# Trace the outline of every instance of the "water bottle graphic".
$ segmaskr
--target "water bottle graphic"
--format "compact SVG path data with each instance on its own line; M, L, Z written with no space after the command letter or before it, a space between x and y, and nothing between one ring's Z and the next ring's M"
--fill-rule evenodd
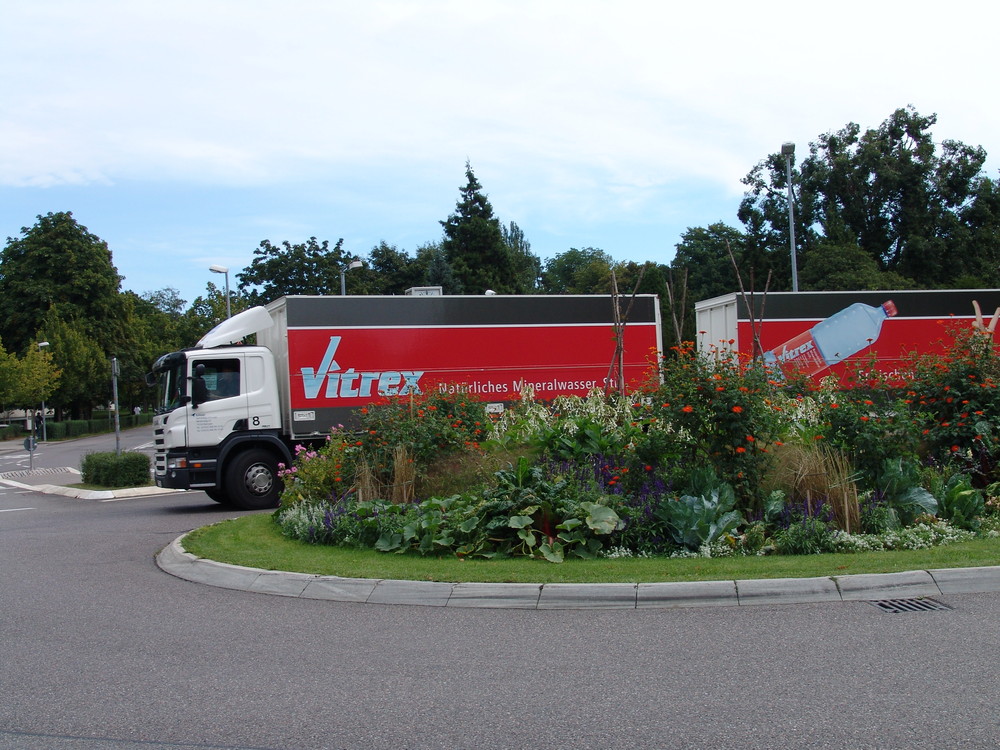
M856 354L872 344L880 335L883 322L888 318L897 315L897 308L891 299L877 307L861 303L853 304L817 324L810 329L764 354L764 363L775 370L792 370L807 376L812 376Z

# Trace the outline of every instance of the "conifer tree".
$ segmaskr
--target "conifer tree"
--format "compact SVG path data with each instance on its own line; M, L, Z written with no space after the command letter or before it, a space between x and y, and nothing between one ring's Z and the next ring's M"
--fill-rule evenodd
M509 245L505 242L500 224L468 161L466 165L467 184L461 189L461 196L456 206L456 211L445 221L441 222L445 235L442 245L446 259L462 291L467 294L482 294L489 290L503 294L520 293L514 261Z

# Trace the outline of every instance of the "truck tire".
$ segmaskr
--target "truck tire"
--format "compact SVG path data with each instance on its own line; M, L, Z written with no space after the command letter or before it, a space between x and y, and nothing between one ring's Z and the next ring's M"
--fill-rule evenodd
M224 504L229 502L229 499L227 495L222 489L217 487L203 490L210 499L218 503Z
M277 461L271 453L265 450L253 449L240 454L233 459L227 471L225 486L229 501L236 507L246 510L257 510L275 507L279 504L280 482L278 476Z

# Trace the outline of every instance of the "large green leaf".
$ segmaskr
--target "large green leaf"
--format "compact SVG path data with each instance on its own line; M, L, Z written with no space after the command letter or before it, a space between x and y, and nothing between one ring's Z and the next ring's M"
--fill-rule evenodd
M557 563L562 563L564 560L564 553L561 544L557 543L551 545L547 542L539 545L539 550L543 557L550 562Z
M614 531L621 519L613 509L596 503L588 502L582 502L581 507L589 513L586 518L586 522L589 528L599 534L609 534Z
M531 526L533 519L529 516L521 515L511 516L508 522L508 527L516 529L522 529Z

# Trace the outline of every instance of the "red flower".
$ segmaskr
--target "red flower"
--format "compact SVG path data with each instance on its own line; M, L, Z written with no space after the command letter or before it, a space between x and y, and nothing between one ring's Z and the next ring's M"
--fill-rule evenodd
M684 405L686 406L682 407L681 411L685 413L690 413L694 411L694 408L690 405Z
M731 411L737 414L742 413L743 409L741 406L737 405L732 407Z

